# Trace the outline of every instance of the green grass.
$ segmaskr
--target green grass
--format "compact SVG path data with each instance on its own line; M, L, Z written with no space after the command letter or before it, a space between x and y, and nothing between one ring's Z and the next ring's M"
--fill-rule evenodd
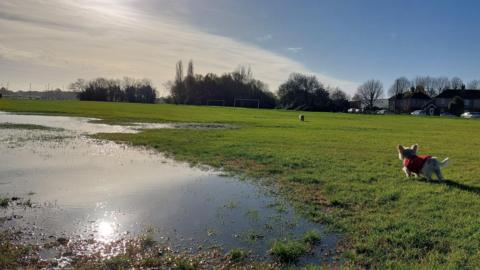
M307 243L301 241L291 240L285 241L275 241L272 245L270 250L270 254L279 261L283 263L294 263L298 261L300 257L304 255L309 249L309 247Z
M379 268L474 268L480 264L480 139L480 121L473 120L387 115L359 115L304 112L306 122L298 122L298 112L210 107L83 102L19 101L2 99L0 103L0 110L97 117L109 122L188 122L223 123L237 125L238 129L193 130L189 129L169 130L150 130L137 134L99 134L101 138L148 146L194 164L206 164L232 172L257 179L266 178L275 183L290 201L311 219L325 224L344 235L345 265ZM441 183L405 178L394 147L398 144L410 145L414 143L421 145L419 151L443 158L450 157L450 167L444 169L444 175L448 180Z
M12 237L8 234L0 231L0 269L22 269L22 266L28 265L30 264L29 260L24 259L32 254L32 248L27 245L22 246L13 244L10 238Z
M319 243L321 239L321 237L318 231L314 230L310 230L304 233L303 240L304 242L309 244L312 245Z
M232 264L233 263L240 263L245 261L248 256L248 254L245 250L238 248L234 248L228 252L226 256Z
M106 270L124 270L131 269L130 257L123 255L119 255L106 260L103 264L103 268Z
M3 208L7 208L9 204L10 200L10 198L8 198L0 197L0 207Z
M313 249L315 245L319 243L321 239L320 234L315 230L310 230L305 232L301 240L280 240L274 241L270 250L270 255L280 262L287 264L295 263L305 254Z

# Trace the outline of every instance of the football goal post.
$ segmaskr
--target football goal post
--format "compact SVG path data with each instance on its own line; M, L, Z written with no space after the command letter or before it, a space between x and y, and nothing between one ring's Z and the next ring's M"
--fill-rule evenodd
M260 103L259 99L234 99L234 107L241 107L256 108L260 108Z

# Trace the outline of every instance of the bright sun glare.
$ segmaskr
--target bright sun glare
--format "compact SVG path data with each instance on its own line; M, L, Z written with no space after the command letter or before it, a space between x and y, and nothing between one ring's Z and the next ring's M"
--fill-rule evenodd
M98 225L97 231L98 233L98 240L103 241L108 241L112 240L115 231L114 228L114 224L111 222L105 221L101 221Z

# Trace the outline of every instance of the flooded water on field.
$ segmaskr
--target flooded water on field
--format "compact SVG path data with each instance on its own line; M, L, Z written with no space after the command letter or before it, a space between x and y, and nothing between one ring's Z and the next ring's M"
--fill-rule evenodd
M233 126L220 124L190 123L135 123L118 125L114 125L99 123L100 120L95 118L74 117L58 116L52 116L37 114L29 114L25 115L19 114L14 114L0 111L0 123L9 123L22 124L37 125L63 129L81 134L112 133L137 133L144 129L174 129L187 128L200 129L204 128L208 129L223 128L233 128Z
M14 207L0 208L0 228L22 231L22 241L38 244L61 237L73 240L91 239L107 243L141 234L148 230L152 231L156 240L170 246L175 250L191 251L216 245L225 251L238 247L251 250L254 256L262 258L266 256L271 243L274 239L297 238L310 229L322 231L321 227L297 216L290 205L284 201L271 195L268 190L246 181L224 176L214 170L194 168L182 163L176 162L150 150L132 147L111 142L92 139L84 135L100 132L137 132L130 126L114 126L88 122L92 119L58 116L20 115L0 113L0 123L33 124L65 129L47 130L35 130L11 128L5 129L0 128L0 197L30 199L31 207ZM323 235L321 247L316 250L317 255L306 256L305 261L314 262L321 260L319 254L335 247L338 238L333 235ZM44 256L59 256L55 253Z

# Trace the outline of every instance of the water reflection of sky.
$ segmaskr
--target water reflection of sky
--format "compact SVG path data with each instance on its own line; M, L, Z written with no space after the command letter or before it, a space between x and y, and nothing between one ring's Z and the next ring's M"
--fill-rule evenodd
M93 140L76 134L65 139L57 139L64 132L34 130L0 129L0 182L2 195L28 196L31 191L35 194L29 196L39 207L20 209L10 209L0 213L0 217L17 214L23 217L5 222L3 226L28 231L32 242L41 242L52 236L66 235L71 239L94 239L100 242L108 243L153 229L155 239L176 249L188 250L198 246L219 246L227 250L238 247L250 249L259 256L264 256L273 240L298 237L307 230L313 228L321 230L319 226L297 216L287 203L269 195L268 191L246 181L221 176L217 172L192 168L186 164L175 162L149 150L134 148L109 142ZM326 236L323 243L332 246L337 239L333 236ZM0 116L0 122L14 122L15 118L9 119L6 113ZM36 124L49 125L49 119L37 120ZM65 117L65 123L72 119Z
M34 114L22 115L24 114L16 114L0 111L0 123L8 123L25 124L46 126L54 128L60 128L82 134L109 133L137 133L143 129L165 129L188 128L229 128L232 127L228 125L216 124L183 123L182 124L168 123L125 123L121 125L113 125L100 123L100 119L79 117L53 116Z

